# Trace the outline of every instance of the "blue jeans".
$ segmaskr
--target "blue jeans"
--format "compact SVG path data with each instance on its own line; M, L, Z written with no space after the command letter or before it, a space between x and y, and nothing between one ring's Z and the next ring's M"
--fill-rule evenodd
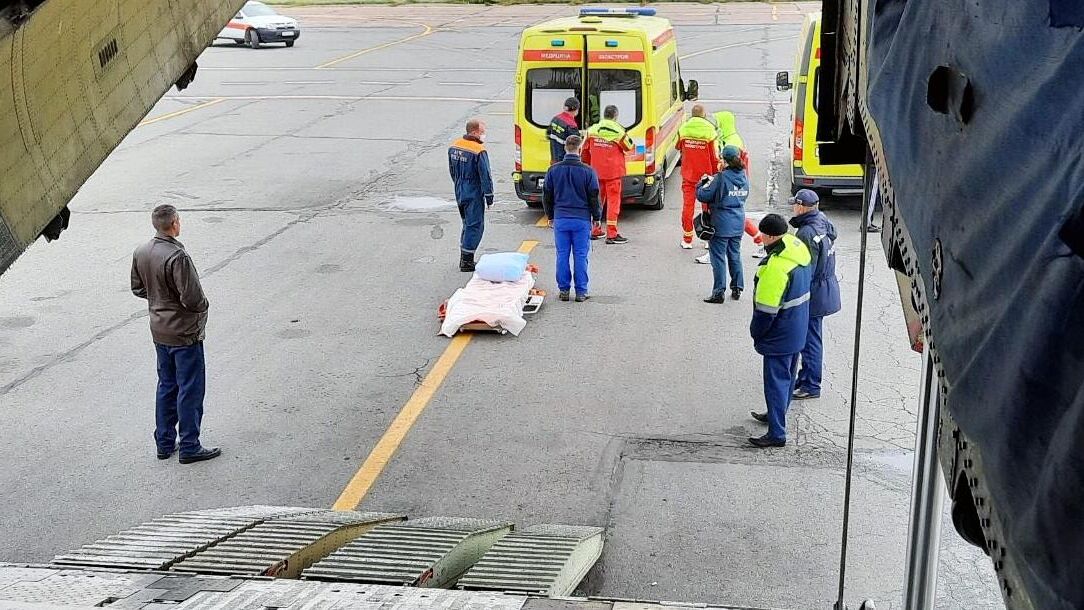
M473 201L458 202L458 208L463 223L460 244L462 252L472 254L478 249L483 236L485 207L483 198Z
M720 296L724 294L727 284L727 271L729 267L730 279L730 288L744 290L743 270L740 255L741 236L733 237L713 237L709 242L709 251L713 274L713 283L712 296Z
M764 393L768 417L769 437L774 440L786 440L786 414L791 401L795 383L795 378L798 361L798 354L777 356L763 356L763 371Z
M822 327L823 317L810 317L808 327L806 344L801 353L801 367L797 380L797 388L803 389L811 394L819 396L821 391L823 358Z
M204 346L201 342L188 346L179 347L156 344L158 381L156 404L156 423L155 440L159 453L171 453L175 445L179 428L180 440L179 454L186 457L200 451L201 445L199 440L205 390L205 371Z
M568 292L573 281L573 273L570 267L570 252L574 258L576 294L587 294L588 288L588 256L590 249L590 238L592 223L587 220L568 218L555 218L554 223L554 236L557 254L556 265L556 277L559 290L563 292Z

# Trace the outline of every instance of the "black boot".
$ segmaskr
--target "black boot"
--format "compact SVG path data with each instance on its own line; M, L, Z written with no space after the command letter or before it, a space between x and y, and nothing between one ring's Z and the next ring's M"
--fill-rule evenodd
M461 252L460 271L465 272L475 272L475 262L473 253Z

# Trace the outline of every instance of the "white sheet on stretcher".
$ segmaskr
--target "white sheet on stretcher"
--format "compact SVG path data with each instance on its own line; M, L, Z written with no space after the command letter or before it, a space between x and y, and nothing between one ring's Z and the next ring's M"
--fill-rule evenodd
M502 328L517 336L522 331L526 324L522 311L535 282L534 275L526 270L523 276L517 282L489 282L474 276L465 287L457 290L448 301L444 320L440 333L449 337L455 336L462 325L477 321L486 323L494 327Z

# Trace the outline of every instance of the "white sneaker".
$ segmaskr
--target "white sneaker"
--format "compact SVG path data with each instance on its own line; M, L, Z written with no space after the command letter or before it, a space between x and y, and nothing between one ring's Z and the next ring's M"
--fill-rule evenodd
M765 258L767 255L764 246L758 246L752 254L752 258Z
M692 243L686 242L683 240L681 243L681 248L684 249L692 249L693 247Z
M695 259L695 263L706 264L710 264L710 255L711 254L707 253Z

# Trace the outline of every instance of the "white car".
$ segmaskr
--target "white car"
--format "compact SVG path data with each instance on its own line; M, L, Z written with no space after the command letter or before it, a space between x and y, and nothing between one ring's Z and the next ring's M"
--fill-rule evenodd
M265 43L284 42L287 47L292 47L300 35L299 24L295 19L283 16L261 2L249 1L244 6L219 34L217 38L231 40L238 44L246 44L254 49Z

